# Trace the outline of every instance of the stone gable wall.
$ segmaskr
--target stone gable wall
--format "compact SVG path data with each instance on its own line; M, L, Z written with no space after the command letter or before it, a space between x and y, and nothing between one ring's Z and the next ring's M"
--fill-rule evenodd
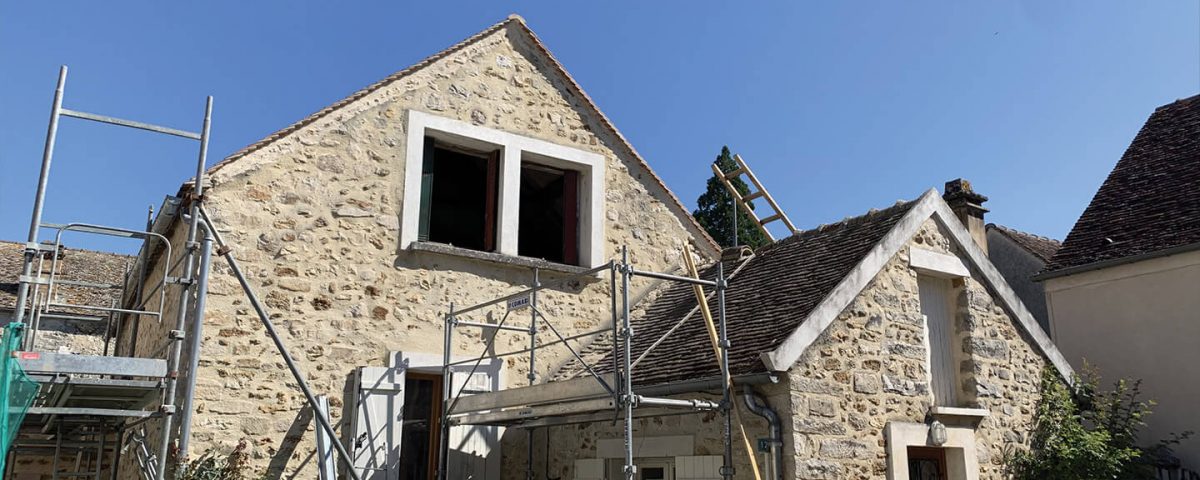
M932 401L925 363L924 329L917 287L917 273L908 266L908 248L919 248L960 255L935 220L930 219L905 247L803 355L788 375L792 416L785 447L792 459L786 478L811 479L853 479L882 478L887 474L884 428L891 421L923 423ZM961 360L960 404L986 408L991 414L978 426L976 448L983 478L1002 479L1000 460L1003 449L1010 444L1026 446L1038 395L1040 372L1048 363L1020 328L995 302L985 287L973 278L956 284L958 301L956 320L956 358Z
M443 317L451 302L463 307L529 286L531 269L453 256L400 250L398 234L405 164L406 110L413 109L602 154L606 159L606 253L613 258L625 244L638 268L662 271L676 266L683 241L695 244L667 193L570 89L518 28L511 24L217 171L207 192L209 209L302 368L313 389L329 395L336 424L343 405L342 393L349 374L360 365L383 365L388 350L441 354ZM192 456L209 448L230 449L240 438L248 438L253 448L253 469L279 476L315 477L314 436L303 398L221 258L214 259L196 398ZM608 282L598 278L543 292L540 305L564 335L596 328L609 318ZM477 355L482 341L477 332L457 339L452 347L456 355ZM537 359L540 376L558 367L570 354L560 347ZM515 384L524 384L527 367L521 359L508 358L505 377ZM501 333L497 350L523 349L528 337ZM165 324L143 321L138 337L164 339ZM500 311L493 310L470 320L498 319ZM542 282L555 281L556 273L542 272ZM546 343L553 336L543 328L539 338ZM181 245L181 227L172 240ZM648 285L639 279L633 291Z

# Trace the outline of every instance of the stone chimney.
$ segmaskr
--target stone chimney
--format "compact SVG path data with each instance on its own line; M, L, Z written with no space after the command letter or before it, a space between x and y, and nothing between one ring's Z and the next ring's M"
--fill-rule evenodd
M967 229L979 247L986 253L988 253L986 227L983 215L989 211L981 206L988 198L974 191L969 181L960 178L945 183L943 198L948 204L953 212Z

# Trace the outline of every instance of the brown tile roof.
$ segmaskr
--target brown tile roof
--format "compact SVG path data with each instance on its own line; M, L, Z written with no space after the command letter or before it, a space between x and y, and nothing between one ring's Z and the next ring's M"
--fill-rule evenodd
M134 257L111 253L65 248L60 255L59 273L55 278L101 284L116 285L122 284L126 269L134 262ZM18 282L23 266L24 243L0 241L0 309L10 310L15 308ZM102 289L72 286L56 286L56 295L55 302L106 307L119 300L121 289ZM53 312L100 316L97 311L74 309L58 309ZM47 276L50 268L50 262L48 258L45 263L43 276Z
M811 312L894 226L916 202L903 202L886 209L799 233L759 249L754 257L724 261L729 283L726 298L731 374L742 375L767 372L758 354L773 350L804 321ZM641 356L649 346L684 318L682 326L651 351L634 370L634 381L642 386L718 376L719 371L690 285L673 284L650 305L643 316L634 321L634 358ZM585 356L602 373L612 371L611 344L608 340L597 342L588 348ZM716 265L701 271L702 278L713 279L716 274ZM580 367L570 363L561 373L572 374ZM715 316L717 311L715 297L708 302Z
M1159 107L1150 117L1098 191L1047 267L1051 276L1057 271L1135 256L1200 244L1200 94Z
M1062 243L1057 240L1024 232L996 224L990 223L986 226L989 230L993 230L1008 238L1022 248L1038 258L1044 263L1048 263L1054 255L1061 247Z
M621 142L621 146L628 150L656 183L667 193L680 216L686 217L685 226L690 222L691 228L702 244L714 252L719 251L719 246L699 223L690 215L690 211L657 174L583 89L520 16L513 14L507 18L468 38L426 58L402 70L396 72L266 137L235 152L209 168L208 174L213 174L229 164L275 142L368 95L448 56L509 25L516 26L529 37L536 48L549 59L555 69L568 82L570 87L596 115L602 125Z

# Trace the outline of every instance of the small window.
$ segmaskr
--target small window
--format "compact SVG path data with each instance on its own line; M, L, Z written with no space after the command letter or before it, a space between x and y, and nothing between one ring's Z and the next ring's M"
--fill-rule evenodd
M929 348L929 365L933 395L937 406L957 407L957 372L953 347L954 343L954 304L951 300L954 291L951 280L922 275L918 279L920 309L926 320L926 324Z
M913 480L943 480L947 479L946 457L944 449L931 447L907 447L909 478Z
M578 206L578 172L553 168L534 163L523 162L521 166L518 241L518 256L540 258L548 261L575 265L579 263Z
M499 151L489 152L477 152L441 143L426 136L421 181L421 206L418 238L422 241L442 243L473 250L486 251L496 251L496 213L499 158Z

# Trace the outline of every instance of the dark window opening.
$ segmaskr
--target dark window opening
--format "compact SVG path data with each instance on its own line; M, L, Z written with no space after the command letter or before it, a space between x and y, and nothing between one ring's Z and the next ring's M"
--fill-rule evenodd
M472 250L491 251L496 250L496 210L499 152L476 153L442 144L427 136L424 152L422 175L419 240L448 244Z
M521 171L518 240L518 255L528 257L539 258L558 263L578 264L578 171L561 170L530 163L522 163Z
M441 377L433 375L422 375L410 373L406 375L405 384L399 475L399 480L430 480L434 478L437 462L437 448L440 431L438 423L441 409Z
M945 450L940 448L928 447L907 447L909 478L913 480L945 480L947 476Z

